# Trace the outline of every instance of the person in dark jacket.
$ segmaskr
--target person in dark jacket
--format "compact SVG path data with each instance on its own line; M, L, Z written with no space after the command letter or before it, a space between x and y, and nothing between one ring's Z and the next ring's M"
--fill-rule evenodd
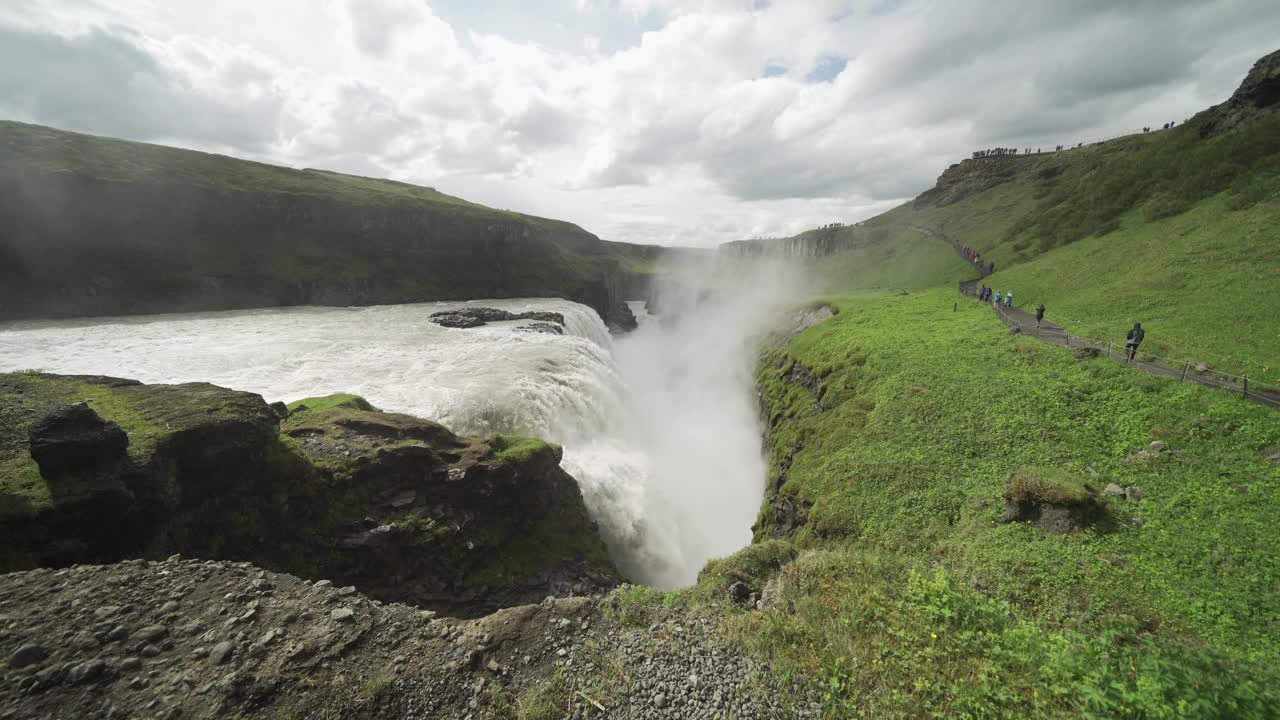
M1128 359L1131 361L1135 359L1137 351L1145 336L1145 332L1142 328L1140 323L1136 322L1133 327L1128 333L1126 340L1126 348L1128 352Z
M1036 309L1035 318L1036 316L1036 327L1040 328L1046 309L1043 303L1040 303Z

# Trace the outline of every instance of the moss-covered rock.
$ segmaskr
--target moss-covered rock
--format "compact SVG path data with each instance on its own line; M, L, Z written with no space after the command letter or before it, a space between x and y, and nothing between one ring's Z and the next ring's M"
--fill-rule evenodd
M304 398L290 403L286 406L288 414L311 411L323 411L338 408L344 408L368 411L378 411L375 407L365 399L357 395L346 393L338 393L325 396Z
M1005 512L1001 522L1031 521L1046 533L1065 534L1091 523L1100 517L1102 509L1090 487L1081 479L1069 472L1057 468L1023 467L1014 471L1005 483Z
M337 406L328 410L294 413L283 425L283 433L294 440L336 498L330 522L338 531L336 562L346 576L373 596L405 598L430 606L474 610L540 600L548 594L582 593L614 585L618 579L596 528L586 512L577 483L559 467L562 449L537 439L510 436L460 437L438 424L410 416Z
M279 415L258 396L205 384L143 385L131 380L20 373L0 375L0 569L7 570L172 554L246 560L296 574L358 584L372 596L462 611L479 611L507 603L540 600L548 594L591 591L615 584L618 578L574 480L559 467L560 448L532 438L462 438L434 422L378 411L359 396L339 395L299 401L282 427ZM67 426L64 414L83 432L70 438L81 460L66 466L44 459L47 471L32 458L32 438L48 438L40 428ZM93 431L112 442L112 454L78 447L95 438ZM127 449L119 446L112 427L127 434Z

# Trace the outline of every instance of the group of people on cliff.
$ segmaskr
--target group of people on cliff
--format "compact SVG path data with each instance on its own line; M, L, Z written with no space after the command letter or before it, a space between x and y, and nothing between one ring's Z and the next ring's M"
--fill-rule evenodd
M1007 156L1026 155L1041 154L1045 152L1041 147L1031 148L1029 147L1020 149L1012 148L1005 148L1001 147L988 150L974 151L971 158L976 159L997 156ZM1062 144L1056 147L1055 152L1063 149Z
M1006 147L999 147L991 149L975 151L971 154L973 159L1000 156L1010 156L1040 154L1045 151L1040 148L1026 148L1019 149ZM1069 146L1060 144L1055 147L1053 152L1060 152L1066 149L1074 149ZM1162 125L1160 129L1165 130L1173 128L1176 123L1172 121ZM1153 127L1142 127L1142 134L1153 132ZM1082 142L1073 147L1078 148L1084 147Z

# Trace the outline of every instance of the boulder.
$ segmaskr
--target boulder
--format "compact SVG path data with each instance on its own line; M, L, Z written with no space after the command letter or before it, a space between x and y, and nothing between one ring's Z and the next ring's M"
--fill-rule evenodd
M1067 534L1096 522L1104 511L1086 484L1066 471L1053 468L1024 467L1014 471L1005 482L1005 510L1000 523L1023 522L1034 523L1039 530L1050 534Z
M535 325L541 323L551 323L563 327L566 321L561 313L546 311L530 311L519 313L513 313L502 309L483 307L470 307L441 311L432 314L431 322L445 327L456 328L471 328L485 325L490 322L529 320L535 321ZM562 333L562 328L556 331Z
M125 456L129 442L128 436L116 423L105 420L86 404L55 406L31 427L29 434L30 455L39 466L42 476L51 477L74 471L91 469L97 466L115 462Z
M1113 497L1121 497L1125 495L1125 490L1120 485L1113 483L1109 483L1104 489L1102 493L1104 496Z
M1142 494L1141 489L1137 486L1129 486L1124 489L1124 497L1130 501L1136 501L1142 499Z

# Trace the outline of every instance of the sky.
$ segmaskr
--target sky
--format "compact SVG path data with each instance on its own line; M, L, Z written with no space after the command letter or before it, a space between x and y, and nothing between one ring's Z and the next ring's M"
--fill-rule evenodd
M750 237L784 236L830 222L856 222L889 209L927 189L947 166L987 147L1044 147L1096 140L1183 119L1228 97L1256 59L1280 47L1280 3L1270 0L1020 0L702 0L0 0L0 118L226 154L296 167L313 167L424 184L486 205L575 222L607 240L702 247Z

